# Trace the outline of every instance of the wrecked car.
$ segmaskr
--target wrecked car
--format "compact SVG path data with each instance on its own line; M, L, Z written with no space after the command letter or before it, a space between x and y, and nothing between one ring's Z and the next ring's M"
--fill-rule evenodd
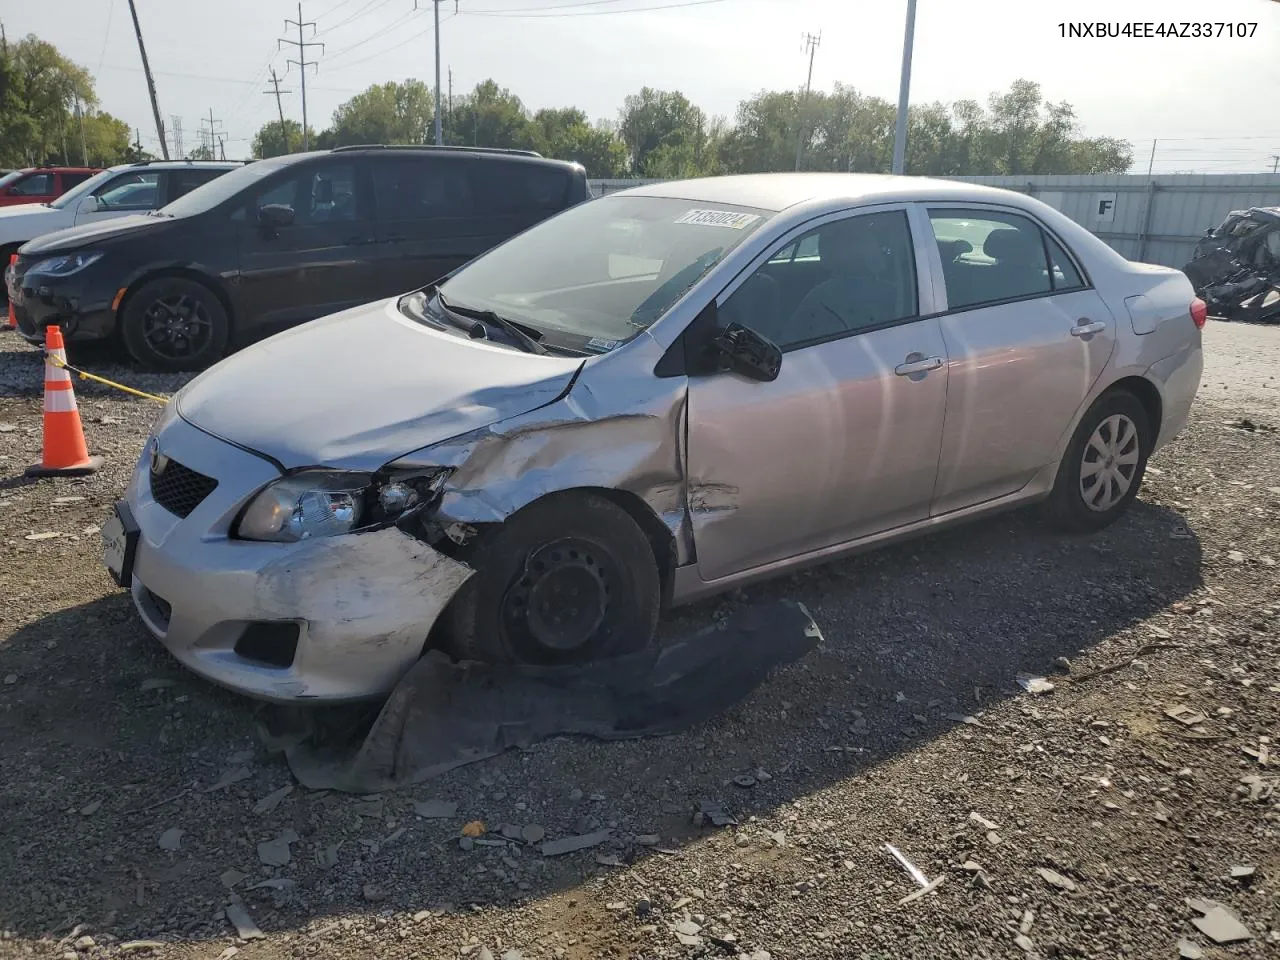
M1280 207L1255 207L1247 210L1232 211L1217 228L1210 228L1198 242L1193 257L1183 268L1199 296L1204 299L1211 315L1227 320L1280 323Z
M1053 208L1013 192L954 182L844 174L766 174L650 184L579 205L535 226L423 289L335 314L263 341L205 371L176 394L159 416L122 501L104 526L104 560L149 629L181 662L208 679L256 697L285 702L355 699L385 694L425 651L440 649L460 659L555 666L621 656L653 644L661 609L926 531L1037 501L1063 529L1093 531L1118 519L1136 496L1148 456L1180 431L1200 382L1203 308L1181 271L1129 262Z

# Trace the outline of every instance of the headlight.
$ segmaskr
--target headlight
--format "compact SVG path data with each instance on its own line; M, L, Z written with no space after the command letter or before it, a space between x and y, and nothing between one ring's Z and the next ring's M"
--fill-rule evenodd
M62 277L70 275L82 270L98 260L104 255L100 252L79 252L45 259L35 263L25 271L27 275L37 274L56 277Z
M449 471L434 471L426 475L377 483L370 474L314 470L277 480L258 493L243 512L235 529L235 537L252 540L288 542L347 533L365 526L391 521L439 491Z

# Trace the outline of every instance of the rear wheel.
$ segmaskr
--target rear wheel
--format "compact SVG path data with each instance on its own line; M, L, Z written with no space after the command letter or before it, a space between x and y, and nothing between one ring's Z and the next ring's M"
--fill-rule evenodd
M199 370L218 360L225 351L229 337L229 318L217 295L205 285L182 277L163 277L147 283L131 295L125 303L120 319L122 339L130 355L145 368L164 371Z
M1059 528L1075 533L1101 529L1119 518L1137 495L1152 445L1151 427L1145 408L1133 394L1123 390L1115 390L1101 396L1083 417L1062 460L1051 496L1045 505L1048 518Z
M482 532L458 557L476 570L449 607L447 627L453 654L466 659L534 664L580 663L641 650L653 640L660 608L660 582L653 551L645 534L625 510L597 494L555 494L518 512L505 523Z

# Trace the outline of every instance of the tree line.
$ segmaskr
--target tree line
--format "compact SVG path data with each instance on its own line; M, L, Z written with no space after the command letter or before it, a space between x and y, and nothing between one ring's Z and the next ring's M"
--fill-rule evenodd
M490 79L442 104L443 139L449 144L534 150L546 156L579 161L594 178L666 178L786 170L889 172L897 107L889 101L838 83L831 92L761 91L739 103L734 117L710 116L681 92L647 87L625 98L614 119L594 121L576 107L527 108L517 95ZM1021 78L983 103L973 100L915 104L909 110L905 168L911 174L946 176L997 174L1082 174L1127 172L1133 160L1130 144L1114 138L1082 136L1071 104L1046 101L1037 83ZM130 143L128 125L100 109L91 73L62 56L55 46L30 35L5 49L0 60L0 166L60 163L104 166L148 157L138 144ZM337 107L327 129L307 131L313 149L364 143L429 143L434 141L434 102L430 88L418 79L372 85ZM252 156L264 158L302 149L301 125L288 119L264 124L252 140ZM187 155L208 158L199 146Z
M524 149L582 163L593 178L664 178L790 170L869 172L890 172L897 106L838 83L832 92L762 91L740 103L733 121L709 116L682 93L646 87L625 99L615 120L592 122L576 107L528 109L514 93L487 79L471 92L452 99L442 111L443 140L448 144ZM1002 174L1085 174L1126 172L1133 161L1130 144L1117 138L1081 136L1072 105L1046 101L1037 83L1021 79L983 104L973 100L913 105L909 111L905 172L931 176ZM428 143L434 140L434 104L430 89L420 80L375 84L338 107L327 130L309 131L311 143L318 148L363 143ZM301 128L294 120L262 126L253 142L254 157L266 157L301 148Z
M104 166L144 158L140 146L130 143L130 129L122 120L100 110L91 74L65 57L53 45L30 35L13 44L6 44L0 57L0 167L10 168L43 164Z

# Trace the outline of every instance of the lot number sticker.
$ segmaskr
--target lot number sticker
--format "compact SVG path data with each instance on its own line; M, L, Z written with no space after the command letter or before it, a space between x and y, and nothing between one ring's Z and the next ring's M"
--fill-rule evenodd
M760 219L760 215L734 212L700 209L691 209L677 219L674 223L714 226L740 230L750 225Z

